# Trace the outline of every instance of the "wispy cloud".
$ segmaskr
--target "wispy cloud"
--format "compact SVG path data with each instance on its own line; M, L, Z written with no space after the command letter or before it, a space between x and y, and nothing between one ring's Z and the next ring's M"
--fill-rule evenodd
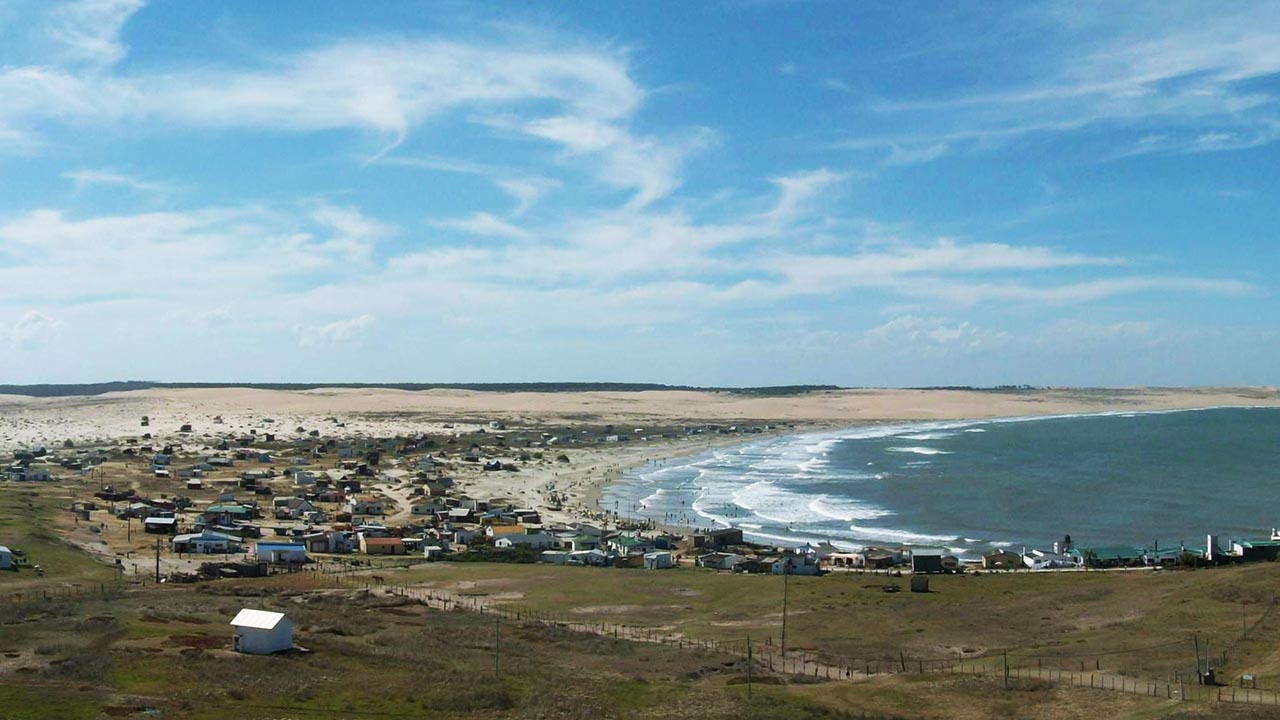
M78 189L95 186L121 187L132 191L162 196L167 196L177 191L177 186L168 183L145 180L110 169L81 169L62 173L62 177L72 181Z
M143 0L76 0L57 7L51 14L49 29L50 35L62 46L64 55L71 60L101 67L114 65L126 55L127 49L119 40L119 34L130 17L144 6Z
M29 311L15 321L8 323L0 321L0 343L15 349L20 349L28 347L42 339L46 339L58 332L62 325L62 321L36 311Z
M897 156L906 153L937 159L921 149L964 142L980 150L998 147L1031 134L1060 133L1099 126L1128 131L1133 143L1115 147L1115 152L1209 152L1254 147L1280 140L1276 95L1257 82L1280 73L1280 11L1269 3L1235 3L1211 15L1185 11L1187 6L1134 6L1123 12L1065 14L1052 7L1025 11L1021 21L1043 37L1037 59L1045 68L1038 83L996 87L967 87L932 99L883 101L872 106L883 115L908 119L920 130L908 135L851 138L846 147L881 146Z
M371 315L366 314L356 317L335 321L321 326L301 327L297 328L298 339L300 347L325 347L348 344L356 340L375 324L375 318Z
M431 224L443 228L450 229L476 236L502 238L521 241L528 240L533 237L532 233L522 228L507 222L487 212L478 212L466 218L445 220L432 220Z

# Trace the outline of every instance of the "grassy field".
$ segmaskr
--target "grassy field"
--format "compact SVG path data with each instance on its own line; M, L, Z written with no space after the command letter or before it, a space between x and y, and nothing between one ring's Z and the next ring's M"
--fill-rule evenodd
M190 718L461 717L582 718L852 718L863 717L976 718L1002 716L1007 708L1019 708L1022 717L1085 718L1107 716L1161 717L1190 705L1099 691L1022 683L1006 689L991 679L882 677L860 682L805 682L758 675L748 699L742 661L726 656L609 639L539 625L503 623L469 612L432 610L410 600L353 590L285 590L254 582L227 582L208 586L134 589L116 598L12 605L0 611L0 718L86 718L137 715ZM231 654L228 619L243 606L283 611L294 621L296 643L310 652L277 658Z
M1191 571L992 574L932 577L930 593L884 593L885 576L846 574L791 578L788 602L788 647L861 661L897 660L903 655L916 660L968 659L1008 652L1013 664L1067 669L1102 668L1140 676L1160 677L1195 671L1195 635L1230 675L1253 673L1265 687L1280 687L1280 665L1269 648L1280 638L1280 616L1256 631L1252 639L1241 643L1242 623L1254 622L1269 608L1280 586L1280 564L1263 564ZM689 569L652 572L567 567L437 563L387 575L387 582L416 583L580 621L638 626L698 639L780 641L783 578L734 575Z
M302 574L191 586L117 586L109 598L82 592L112 583L113 571L62 541L58 529L68 530L66 490L0 487L0 543L25 549L47 572L0 573L0 718L84 718L144 715L190 718L365 717L712 718L903 717L918 718L1271 717L1275 709L1174 701L1016 678L1007 688L996 677L898 674L831 682L757 674L752 696L746 697L743 661L732 656L623 641L528 623L504 623L500 630L489 616L428 609L413 601L339 587L332 577ZM1280 564L1266 563L1214 570L1059 574L996 574L931 578L931 593L883 593L881 585L905 580L849 574L790 578L787 644L794 649L868 662L992 658L1007 651L1014 666L1077 669L1083 666L1140 677L1163 677L1194 668L1193 635L1215 655L1227 652L1226 677L1252 672L1264 688L1280 686L1280 612L1241 641L1241 628L1261 616L1280 589ZM780 641L783 578L733 575L690 569L650 571L475 563L435 563L404 570L378 570L388 583L420 585L583 623L615 623L693 639ZM295 622L295 642L310 653L268 658L232 654L228 621L242 606L281 610ZM495 672L495 630L500 632L501 655Z

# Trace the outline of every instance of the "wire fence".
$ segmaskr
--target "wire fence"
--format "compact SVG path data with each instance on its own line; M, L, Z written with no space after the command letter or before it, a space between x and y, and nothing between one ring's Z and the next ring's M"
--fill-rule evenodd
M684 651L727 655L750 662L752 667L774 673L823 680L841 680L887 674L960 675L998 678L1004 682L1032 680L1172 700L1280 706L1280 692L1274 689L1201 684L1201 677L1192 663L1161 678L1133 677L1103 659L1184 646L1189 656L1193 642L1191 638L1086 655L1037 656L1002 653L970 658L909 658L903 651L895 658L858 659L783 648L768 637L762 641L749 639L719 640L692 638L660 629L603 622L588 622L566 614L490 602L484 598L430 588L393 584L366 569L328 573L340 587L379 590L423 602L429 607L447 611L466 611L520 623L533 623L630 642L652 643ZM1274 624L1274 604L1246 630L1246 635ZM1230 650L1214 657L1225 664Z

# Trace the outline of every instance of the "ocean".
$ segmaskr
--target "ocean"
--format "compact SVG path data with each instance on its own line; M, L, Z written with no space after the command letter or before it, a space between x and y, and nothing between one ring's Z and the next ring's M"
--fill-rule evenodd
M1227 538L1264 537L1280 523L1280 408L1223 408L1191 411L1124 413L868 425L841 430L768 438L633 469L603 492L601 507L621 514L696 528L740 526L749 540L785 546L826 539L841 547L910 544L943 546L968 559L998 547L1047 547L1067 534L1082 548L1113 545L1174 547L1181 543L1202 550L1208 532Z

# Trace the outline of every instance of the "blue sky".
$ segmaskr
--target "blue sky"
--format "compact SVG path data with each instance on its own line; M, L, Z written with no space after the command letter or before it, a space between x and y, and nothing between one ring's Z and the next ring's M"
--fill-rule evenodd
M763 2L540 4L0 0L0 382L77 382L122 379L233 381L635 381L727 385L810 383L889 386L973 384L1130 385L1277 384L1280 152L1280 4L1116 4Z

